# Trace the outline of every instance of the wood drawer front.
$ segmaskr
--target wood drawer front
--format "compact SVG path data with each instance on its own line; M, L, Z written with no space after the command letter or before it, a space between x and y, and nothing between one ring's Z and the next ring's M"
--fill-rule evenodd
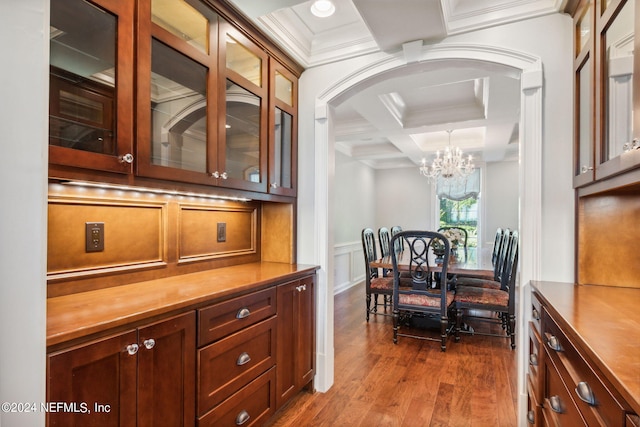
M534 325L530 321L529 328L529 349L528 368L528 372L535 396L538 401L542 401L542 375L540 375L541 365L542 365L545 352L542 347L542 340Z
M275 365L276 339L276 316L251 326L202 349L198 351L198 413L202 415L240 389L264 372Z
M624 425L626 416L624 408L612 394L610 390L602 381L578 351L572 344L551 316L545 311L543 315L543 321L545 332L543 338L544 344L548 354L554 361L576 404L587 423L593 426L601 425L612 426L619 426ZM589 387L596 403L591 404L581 399L578 393L578 387ZM560 351L553 350L548 342L554 336L561 349Z
M545 417L549 425L565 426L568 427L587 426L580 414L580 413L567 388L562 380L558 371L552 360L548 357L543 365L546 382L543 405Z
M222 427L242 425L244 427L256 426L264 424L275 412L275 367L269 370L253 381L202 417L198 421L198 427ZM246 419L245 423L240 422L244 419Z
M272 316L276 314L276 287L267 289L249 294L226 301L198 310L199 329L198 338L198 345L203 346L246 327Z

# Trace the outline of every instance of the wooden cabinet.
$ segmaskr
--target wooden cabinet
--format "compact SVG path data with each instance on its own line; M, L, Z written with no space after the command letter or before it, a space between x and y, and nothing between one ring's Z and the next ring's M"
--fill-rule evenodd
M543 379L545 377L541 371L544 364L544 358L545 352L542 345L541 330L541 323L542 309L540 301L535 294L532 294L531 315L531 319L529 323L529 350L527 380L528 404L527 421L532 425L538 427L542 426Z
M540 338L537 334L537 322L531 320L531 341L536 341L541 338L541 347L535 348L535 344L530 350L531 354L539 354L535 368L530 364L528 383L530 408L529 421L535 426L625 426L628 420L636 416L634 411L618 390L608 379L601 367L601 361L592 359L585 349L590 345L577 339L565 319L554 313L553 307L541 303ZM534 290L532 298L536 312L535 302L540 303L540 294ZM607 347L609 342L608 337L601 337ZM579 309L590 309L586 306ZM580 286L568 284L565 286Z
M640 121L637 113L640 103L640 60L636 51L640 41L640 17L637 0L581 0L573 10L575 35L574 82L575 106L575 141L574 186L579 187L617 175L640 165Z
M312 381L315 373L315 319L314 308L315 276L310 276L297 281L291 282L278 286L278 320L277 365L277 392L276 399L278 408L299 391L306 386L313 387Z
M194 425L195 389L195 316L192 311L184 314L113 336L100 339L48 355L47 402L65 402L73 406L47 413L47 426L154 426L161 425L184 426Z
M132 173L133 125L133 50L134 2L127 0L71 0L63 2L52 2L50 24L50 60L49 163L56 165L71 166L120 173Z

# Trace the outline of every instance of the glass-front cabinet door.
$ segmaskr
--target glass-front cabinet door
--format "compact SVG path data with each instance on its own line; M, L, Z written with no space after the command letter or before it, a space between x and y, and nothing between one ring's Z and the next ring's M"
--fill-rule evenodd
M634 86L638 85L637 69L634 65L635 33L635 27L639 22L636 0L609 0L601 2L601 8L596 15L597 29L596 51L600 53L598 60L598 77L596 86L599 94L598 114L600 126L597 138L599 142L596 154L596 179L602 179L640 165L640 146L634 139L634 130L637 138L638 130L634 128Z
M216 162L215 147L217 140L217 127L215 119L217 86L217 37L218 15L210 8L199 1L169 0L140 0L138 12L139 25L138 42L138 117L137 136L138 150L137 173L142 176L213 185L215 179L211 178L212 166Z
M221 20L219 33L220 41L219 67L220 71L218 113L218 152L216 166L212 173L218 185L240 189L267 192L267 157L268 57L264 51L228 23Z
M133 35L134 2L127 0L57 0L51 2L50 27L49 162L53 165L71 166L122 173L132 173L133 103L130 91L133 86ZM56 175L55 166L50 174Z
M270 57L270 78L269 139L269 193L290 196L296 196L297 156L297 78L274 59Z
M589 0L582 3L581 7L574 18L575 41L574 76L575 115L574 142L575 152L574 159L574 186L577 187L593 181L594 177L594 123L593 70L594 66L592 45L594 20L593 2Z

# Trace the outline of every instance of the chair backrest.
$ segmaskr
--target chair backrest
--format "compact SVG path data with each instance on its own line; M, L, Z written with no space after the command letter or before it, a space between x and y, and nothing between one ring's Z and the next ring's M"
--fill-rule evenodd
M467 248L468 240L468 233L466 229L460 227L452 226L448 226L444 227L440 227L437 232L444 234L445 236L450 235L454 235L459 236L458 246L463 248L465 262L468 258Z
M430 311L438 311L446 318L447 284L447 272L450 249L450 244L447 238L440 233L432 231L402 231L393 236L391 242L392 247L398 239L404 239L407 245L402 258L408 260L412 286L411 288L400 287L401 282L398 261L399 255L393 250L391 254L393 267L394 287L393 297L395 310L399 305L398 294L425 294L431 296L440 296L441 300L440 306L434 308ZM430 254L432 245L436 239L441 241L445 248L445 253L441 265L441 274L437 275L439 283L433 283L435 260ZM438 289L432 289L432 285L437 285Z
M507 256L503 265L503 270L501 276L501 289L509 292L510 298L510 309L512 308L515 292L515 283L517 274L518 266L519 233L516 231L511 231L508 241L504 244L508 246L507 252Z
M368 290L370 287L371 279L379 277L378 269L370 266L370 262L371 262L377 259L377 254L375 240L375 234L372 228L368 228L363 229L361 234L365 265L365 274L366 286Z
M405 247L405 244L404 239L399 239L394 246L394 250L398 253L403 251ZM391 231L391 237L395 236L395 235L403 230L400 226L392 226Z
M495 234L494 243L491 261L493 266L494 265L495 265L497 259L500 252L504 234L502 228L498 227Z
M389 256L390 252L390 242L391 236L388 228L384 227L378 228L378 237L380 249L380 256L383 257ZM387 277L389 273L389 269L383 269L382 273L384 277Z
M509 247L509 243L511 238L511 230L507 228L503 232L501 241L499 245L499 252L497 256L496 260L494 264L494 280L500 282L504 263L508 256Z
M390 242L391 236L388 228L384 227L380 227L378 230L378 238L380 247L381 257L384 257L389 255L390 246Z

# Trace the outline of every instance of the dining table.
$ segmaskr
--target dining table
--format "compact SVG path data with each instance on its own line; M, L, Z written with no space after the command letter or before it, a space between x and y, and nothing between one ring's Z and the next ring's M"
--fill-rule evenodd
M451 262L451 258L447 267L447 275L456 275L460 277L472 277L481 279L494 280L494 269L490 262L476 259L459 262ZM411 251L406 250L397 253L397 265L399 271L409 271L410 267L410 255ZM370 262L370 266L374 268L393 269L392 254ZM442 273L442 264L437 262L434 255L430 254L429 268L432 273Z

